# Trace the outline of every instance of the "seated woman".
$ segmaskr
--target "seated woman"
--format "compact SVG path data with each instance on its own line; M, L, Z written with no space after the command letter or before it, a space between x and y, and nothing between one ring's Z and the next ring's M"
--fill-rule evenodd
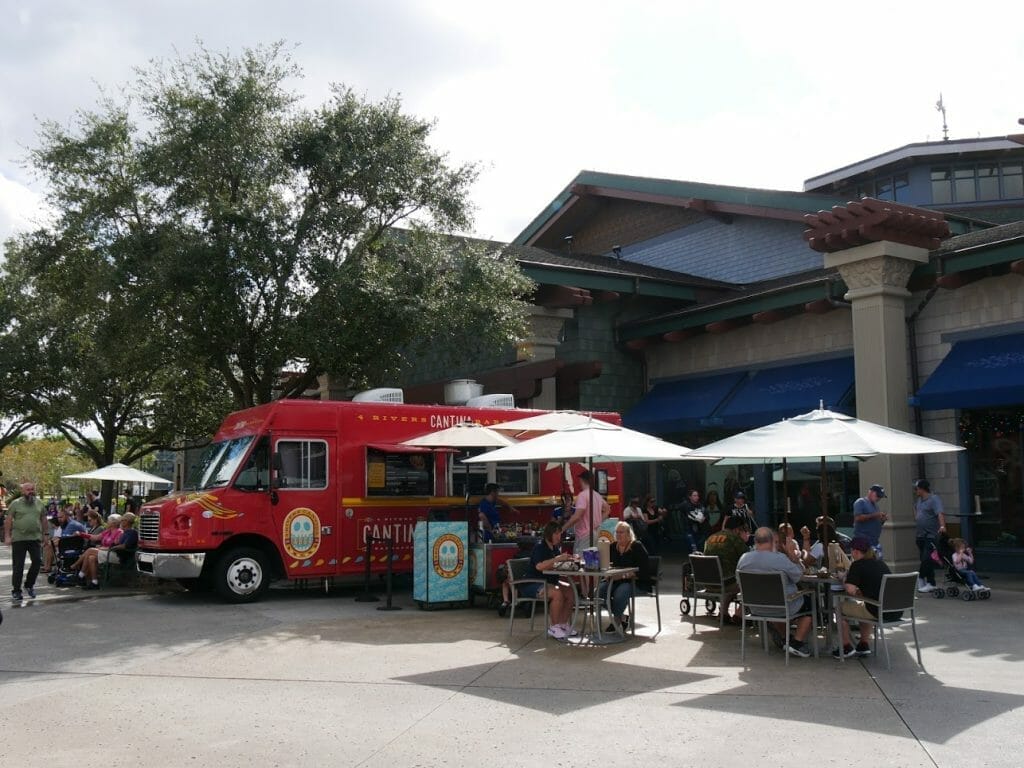
M784 554L794 563L802 565L805 554L803 550L797 542L794 535L794 530L791 524L785 522L779 525L778 532L778 551Z
M573 609L575 598L574 588L569 582L556 576L544 576L543 571L552 570L557 563L573 559L573 555L561 553L561 523L551 520L544 526L542 539L535 547L531 555L529 568L526 573L527 578L546 580L546 584L525 584L518 588L524 596L535 597L546 596L550 603L549 613L551 625L548 630L548 634L557 639L564 639L576 633L569 623L569 617Z
M631 526L624 521L617 524L615 530L615 541L610 548L610 563L613 568L639 568L636 579L628 576L615 580L602 582L599 595L602 600L606 600L609 587L611 588L611 611L615 624L609 626L606 631L611 632L616 631L616 626L621 626L624 630L628 624L628 619L625 615L625 610L635 592L635 584L639 583L642 587L650 582L649 561L647 550L641 542L637 540Z
M97 534L85 533L80 535L85 541L94 543L99 546L89 546L72 566L72 570L77 570L79 578L84 589L99 589L98 576L98 554L102 551L105 557L108 550L119 543L123 535L121 525L122 517L116 513L110 515L102 532Z

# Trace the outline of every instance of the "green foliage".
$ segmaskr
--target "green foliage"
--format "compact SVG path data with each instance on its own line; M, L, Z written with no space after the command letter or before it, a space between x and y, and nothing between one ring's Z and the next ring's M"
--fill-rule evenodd
M227 410L300 393L326 372L352 387L388 382L421 353L452 362L513 343L525 332L526 295L533 287L511 260L451 234L470 226L469 189L477 174L473 166L452 167L429 144L431 124L403 113L397 98L373 104L340 85L318 109L304 109L286 85L300 73L280 43L231 56L200 50L192 56L150 64L121 101L105 100L96 112L79 112L71 128L44 122L31 163L48 184L50 204L58 214L54 225L8 242L7 274L0 291L0 371L14 396L0 402L0 414L22 415L57 430L98 464L134 459L171 442L206 435Z
M17 492L17 483L28 481L36 482L39 497L45 498L49 496L62 497L79 486L73 481L62 480L63 475L88 471L91 464L62 437L48 437L16 440L0 451L0 467L3 471L3 478L11 493Z

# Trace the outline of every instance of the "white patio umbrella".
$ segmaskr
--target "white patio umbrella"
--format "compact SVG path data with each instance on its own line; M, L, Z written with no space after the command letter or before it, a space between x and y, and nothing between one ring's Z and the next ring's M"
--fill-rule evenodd
M881 454L928 454L964 450L963 447L902 431L828 410L821 405L819 409L795 417L754 429L708 444L691 452L687 458L712 460L735 459L750 459L758 461L778 457L785 464L785 459L807 461L809 448L816 448L821 452L815 458L821 461L821 501L823 513L827 511L827 495L825 463L827 457L851 457L862 459Z
M548 432L562 430L570 427L588 425L593 419L590 415L574 411L551 411L545 413L513 420L493 425L492 429L504 432L514 433L535 432Z
M170 480L142 471L121 463L115 463L108 466L85 472L61 476L65 479L78 479L121 482L172 485Z
M464 460L469 463L528 461L575 461L587 464L592 473L594 463L612 462L659 461L676 461L688 458L689 449L637 431L588 417L587 422L548 433L512 446L495 450ZM591 530L591 545L593 545L593 530ZM591 484L591 493L596 492Z

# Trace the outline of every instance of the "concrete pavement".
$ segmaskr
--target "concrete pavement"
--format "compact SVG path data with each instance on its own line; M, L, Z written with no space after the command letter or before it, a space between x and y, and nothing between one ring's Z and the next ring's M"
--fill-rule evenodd
M16 609L2 601L6 621L0 631L0 721L5 722L2 753L29 765L81 765L83 745L51 737L60 722L89 723L91 733L128 718L130 734L116 750L103 750L107 765L289 765L381 766L626 764L772 766L825 760L899 766L1017 766L1021 762L1016 745L1024 717L1019 679L1024 647L1018 633L1024 613L1024 580L1000 575L992 578L993 600L970 603L921 597L918 628L926 671L916 667L908 629L891 633L892 672L879 657L862 660L791 659L753 647L741 664L738 628L719 629L700 607L697 632L679 614L679 563L668 563L661 604L665 628L657 637L652 601L639 601L638 640L607 648L574 648L547 639L518 618L513 635L491 609L418 611L406 590L395 599L404 610L388 613L352 599L354 592L274 590L262 604L232 607L186 593L106 590L57 596L50 585L40 585L39 599ZM9 594L9 552L0 547L3 594Z

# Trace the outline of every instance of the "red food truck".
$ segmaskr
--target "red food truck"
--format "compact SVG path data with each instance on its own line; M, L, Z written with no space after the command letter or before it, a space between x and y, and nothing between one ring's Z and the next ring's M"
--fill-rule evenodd
M400 445L405 440L470 420L488 426L541 413L531 410L378 402L283 400L229 414L208 446L190 468L183 489L143 505L139 517L140 542L136 558L140 572L159 578L175 579L191 590L214 590L232 603L258 599L275 579L320 579L365 573L366 536L393 540L393 571L412 571L413 526L434 511L450 520L467 519L475 531L478 499L486 482L497 482L519 516L502 524L542 524L550 518L568 479L574 482L578 467L566 468L561 464L464 465L457 460L465 454ZM615 508L621 501L621 467L606 464L608 501ZM371 571L381 573L387 569L386 547L377 546L371 555ZM617 413L594 413L593 417L619 424Z

